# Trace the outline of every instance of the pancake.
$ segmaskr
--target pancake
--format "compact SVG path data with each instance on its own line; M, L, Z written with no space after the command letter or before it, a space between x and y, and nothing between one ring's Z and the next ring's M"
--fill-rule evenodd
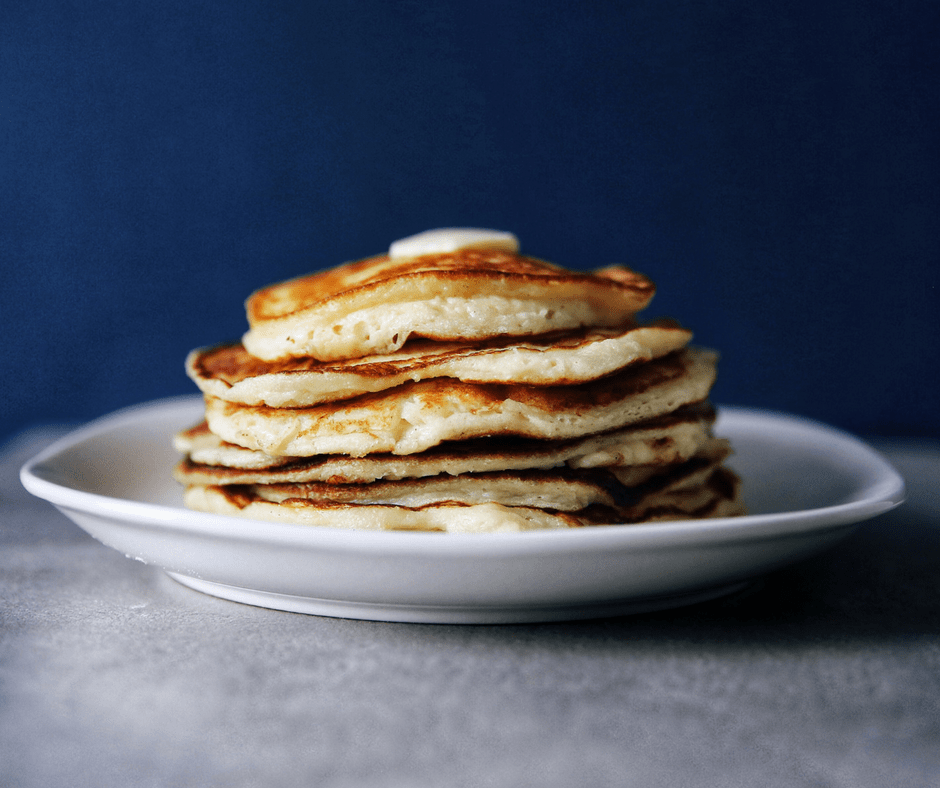
M617 467L630 468L633 475L627 483L638 484L664 466L687 461L707 442L715 415L711 407L702 403L629 428L563 441L510 438L486 438L440 445L419 454L403 456L377 454L356 458L339 455L322 455L309 458L275 457L226 443L209 431L205 423L179 434L174 441L175 448L187 456L175 467L175 479L185 485L254 484L320 482L343 483L366 483L381 479L401 479L447 474L454 475L564 466L575 468Z
M614 506L615 494L607 488L613 486L613 477L606 471L577 472L566 470L501 472L456 476L444 475L394 481L377 481L365 484L338 484L320 483L255 485L247 487L250 493L266 501L279 503L296 498L323 503L335 503L365 505L392 505L413 508L446 503L473 505L491 502L507 506L517 506L564 511L577 511L594 504Z
M244 404L296 408L382 391L410 382L445 377L472 383L511 383L533 385L556 385L580 383L610 375L628 366L658 358L686 346L692 335L673 321L664 320L646 325L633 324L609 329L584 328L521 340L514 338L494 338L469 345L420 340L409 342L399 353L335 362L324 362L306 358L276 362L264 361L251 356L242 345L225 345L191 351L186 362L187 373L202 392L222 400Z
M186 455L186 463L194 469L206 466L212 466L235 472L248 471L257 469L267 471L296 462L297 458L287 457L274 457L264 453L226 442L210 431L206 422L202 420L199 424L175 434L172 441L174 449L180 453Z
M581 274L521 253L512 233L472 228L444 228L397 240L386 253L261 288L246 299L248 329L241 342L196 349L187 356L186 370L205 398L204 422L174 436L174 446L183 456L173 471L190 509L260 520L338 528L478 533L582 527L742 515L739 479L724 466L732 447L712 434L715 412L707 399L716 377L717 352L688 346L693 334L672 320L636 322L656 290L650 279L622 265Z
M607 470L623 487L634 488L645 485L658 484L658 488L676 490L698 486L704 482L714 469L733 454L730 444L727 440L709 436L690 459L665 465L661 464L609 466Z
M279 501L266 500L251 488L239 486L194 486L186 488L183 499L188 507L197 510L269 521L345 529L378 530L442 531L450 533L489 533L596 526L614 523L632 523L734 516L742 513L738 478L721 466L712 472L704 482L696 487L650 491L637 497L631 505L616 509L601 505L590 505L575 512L524 506L510 506L490 501L471 505L449 502L433 503L415 507L381 504L354 504L295 497L289 497Z
M503 249L462 248L455 251L402 258L379 255L263 288L250 295L245 305L250 328L243 338L245 349L253 356L268 361L302 356L327 361L393 353L401 348L410 337L421 337L438 341L478 341L500 336L530 336L585 326L606 327L622 325L649 304L656 288L648 278L623 266L613 266L590 273L572 272L547 262Z
M687 462L666 467L659 466L658 472L640 483L625 483L615 470L605 469L578 470L566 467L523 471L505 471L456 475L444 474L419 478L375 481L368 483L339 484L327 482L273 483L249 485L250 492L266 501L277 502L298 498L323 502L406 506L412 508L449 502L470 505L493 502L508 506L520 506L573 512L595 504L615 508L635 505L637 500L653 492L685 490L700 486L728 453L727 443L716 439L708 443L701 452Z
M574 386L473 385L447 379L435 379L402 385L385 392L306 408L287 409L240 405L206 395L206 420L211 431L227 442L273 455L298 457L325 454L360 456L375 453L410 454L423 451L442 442L497 435L563 440L616 429L663 415L689 404L705 400L715 379L717 354L705 349L686 349L597 381Z
M423 507L419 509L390 506L362 506L295 500L280 504L265 501L237 487L206 487L194 486L184 490L184 505L193 510L273 522L366 531L438 531L452 533L490 533L570 528L585 525L583 519L573 515L520 507L507 507L492 503L469 506L450 504Z

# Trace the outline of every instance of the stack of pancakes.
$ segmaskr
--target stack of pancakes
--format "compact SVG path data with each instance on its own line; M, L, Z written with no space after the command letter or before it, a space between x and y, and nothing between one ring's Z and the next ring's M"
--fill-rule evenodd
M190 508L257 519L359 529L470 532L509 531L724 516L742 513L736 476L721 465L731 452L728 443L711 435L715 414L707 399L716 375L716 353L689 347L691 333L671 320L637 323L636 316L651 300L655 286L645 277L619 265L581 274L521 254L512 234L479 230L437 230L395 242L388 253L261 289L246 301L249 327L241 343L194 350L187 359L187 371L206 397L205 421L175 437L175 447L186 455L174 471Z

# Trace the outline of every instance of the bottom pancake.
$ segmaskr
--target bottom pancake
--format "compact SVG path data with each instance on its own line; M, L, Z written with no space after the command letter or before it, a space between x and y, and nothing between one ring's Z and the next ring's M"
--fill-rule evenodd
M192 509L264 520L363 530L408 530L471 533L549 529L737 515L743 513L737 476L720 465L729 452L726 442L714 439L695 458L660 472L637 486L626 486L617 477L617 470L602 469L583 471L568 469L532 472L472 474L353 485L320 483L253 485L190 485L185 492L185 504Z
M610 525L627 521L610 516L610 511L600 507L571 512L562 512L526 507L511 507L493 503L471 505L455 504L438 504L415 508L386 505L361 505L324 503L295 498L278 504L244 494L240 487L194 486L185 491L186 503L191 509L267 521L356 530L413 531L435 531L451 533L495 533ZM724 491L736 486L736 482L725 477L724 469L719 469L706 488L649 506L641 517L630 520L631 524L650 522L737 516L744 512L737 494L729 498Z

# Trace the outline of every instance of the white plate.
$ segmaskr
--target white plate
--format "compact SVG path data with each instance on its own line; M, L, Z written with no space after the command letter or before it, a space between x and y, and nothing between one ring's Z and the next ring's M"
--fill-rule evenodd
M181 505L181 489L170 477L177 456L171 446L172 434L201 420L203 404L198 396L149 403L102 418L55 443L24 466L20 478L29 492L49 501L98 540L136 559L161 567L185 585L219 597L275 609L340 617L415 622L488 623L561 620L652 610L711 598L739 587L746 579L810 555L845 537L857 523L897 507L904 498L904 481L881 456L853 437L823 425L790 416L737 408L721 408L717 432L732 439L736 452L733 464L743 479L749 517L513 534L465 535L401 532L360 532L296 525L267 523L189 511Z

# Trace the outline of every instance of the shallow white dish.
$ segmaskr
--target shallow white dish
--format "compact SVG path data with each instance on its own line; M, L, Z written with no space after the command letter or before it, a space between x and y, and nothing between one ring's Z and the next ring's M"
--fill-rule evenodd
M899 505L904 497L904 481L881 456L854 437L821 424L786 415L739 408L721 408L716 432L732 439L736 452L732 465L743 478L749 517L510 534L470 535L401 532L377 533L258 522L190 511L181 506L181 489L169 475L178 457L171 447L172 434L201 420L203 405L199 396L151 402L100 419L55 443L24 466L20 478L29 492L49 501L95 538L129 556L160 567L185 585L221 598L288 611L361 619L443 623L489 623L561 620L644 611L708 599L737 588L751 577L818 552L848 535L856 524Z

